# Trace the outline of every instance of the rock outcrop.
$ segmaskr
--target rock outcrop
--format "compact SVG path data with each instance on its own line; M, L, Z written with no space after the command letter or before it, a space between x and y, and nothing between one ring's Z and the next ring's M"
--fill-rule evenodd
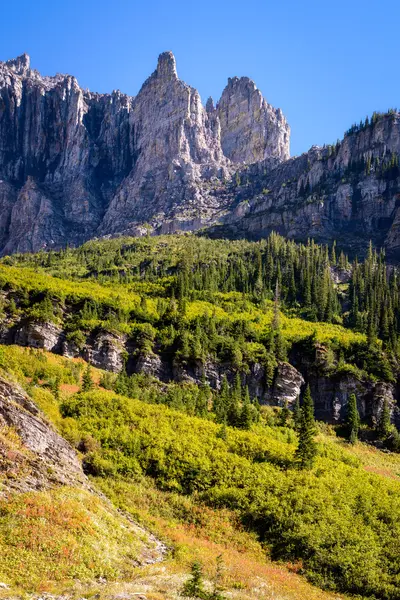
M88 486L79 461L72 447L45 421L37 407L18 385L1 377L0 382L0 479L7 489L22 491L51 487L55 485ZM8 447L7 440L7 431L13 432L17 437L16 441L12 436L13 448Z
M195 229L211 223L225 211L232 198L223 187L234 171L236 162L249 162L270 157L282 160L289 156L289 130L283 115L266 103L253 83L249 79L230 80L218 107L209 102L205 109L196 90L178 79L174 55L167 51L160 55L157 68L144 84L135 99L115 90L112 94L98 94L82 90L75 78L68 75L44 77L31 68L28 55L0 64L0 252L5 253L36 250L45 247L61 247L67 243L76 245L94 236L121 233L140 233L142 224L147 224L156 232Z
M341 142L334 146L311 148L309 152L276 165L267 160L251 166L240 174L242 185L237 187L235 199L228 214L223 217L224 229L219 228L218 233L237 237L262 238L274 231L297 240L305 240L311 237L322 243L330 243L336 240L342 249L346 249L354 255L365 251L370 239L378 247L384 246L389 257L396 259L400 258L400 171L399 167L400 149L400 113L394 111L379 116L361 127L349 131Z
M235 77L229 79L217 107L217 112L221 128L221 143L224 154L235 163L253 163L262 161L268 158L275 158L286 161L289 157L289 149L290 129L280 109L276 109L267 103L253 81L246 77L239 78Z

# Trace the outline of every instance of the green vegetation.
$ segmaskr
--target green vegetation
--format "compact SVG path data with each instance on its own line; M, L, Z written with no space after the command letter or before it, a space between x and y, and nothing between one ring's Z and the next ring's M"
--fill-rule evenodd
M357 406L357 401L356 396L353 392L349 397L346 422L348 439L353 444L357 441L360 424L360 418ZM390 421L390 414L389 416L389 423Z
M370 249L364 261L350 263L347 256L314 243L296 244L274 235L262 242L211 240L188 235L141 239L124 238L89 243L77 249L7 257L0 262L0 308L4 328L11 332L22 323L51 322L63 329L67 342L80 351L101 331L126 341L125 366L119 374L101 373L82 362L9 346L0 348L0 367L18 379L51 421L81 455L85 470L118 506L149 523L153 518L162 531L167 513L180 528L193 513L211 538L223 535L203 519L224 513L257 548L257 555L290 562L319 587L372 599L391 600L398 598L400 563L397 541L400 533L400 485L397 472L391 464L389 476L365 467L365 447L356 441L367 425L360 426L356 397L350 397L343 443L336 438L329 427L314 422L313 401L308 387L291 412L286 404L282 409L262 408L248 390L253 367L262 366L267 390L273 386L278 364L296 355L307 362L308 368L327 377L354 376L357 380L395 382L399 372L400 288L396 270L387 268L383 254ZM197 373L191 380L162 382L147 374L133 372L132 363L143 357L150 360L161 358L173 373ZM390 406L384 402L375 433L380 444L395 450L400 448L400 436L390 421ZM202 587L200 567L196 567L189 582L199 598L223 592ZM219 389L212 389L204 375L209 364L226 369ZM198 558L189 550L183 561L186 567ZM144 496L150 505L145 518L139 507ZM11 444L13 432L6 431L0 443ZM123 572L117 560L107 577ZM91 556L84 537L82 556ZM73 577L73 570L64 569L64 577ZM211 564L204 565L210 581ZM95 563L94 572L101 572L101 563ZM78 577L91 577L90 568Z
M285 560L302 560L304 571L312 581L319 585L348 592L388 599L396 593L399 562L396 540L400 521L400 484L365 472L354 457L325 438L319 440L319 450L313 471L299 471L296 467L296 436L291 429L258 425L250 433L227 428L226 441L219 434L218 426L204 420L186 416L165 407L148 405L107 392L94 391L73 396L64 401L61 408L63 416L76 422L80 438L89 436L101 444L85 454L84 463L88 471L105 478L123 477L134 478L143 475L154 478L161 489L191 496L214 507L225 507L238 511L246 525L253 529L268 543L273 557Z
M223 425L225 434L221 435L221 425L202 418L189 416L165 406L146 403L95 387L89 392L69 393L69 384L60 383L59 402L45 378L58 374L61 381L70 381L76 363L63 358L14 347L4 347L2 351L2 364L10 373L15 368L25 386L63 434L82 452L85 469L96 477L96 481L119 507L130 510L136 518L143 499L143 481L152 481L159 491L151 494L166 494L170 508L162 505L161 496L154 499L154 511L175 510L185 523L189 514L216 514L222 510L232 511L249 531L254 531L275 559L302 563L302 571L313 582L325 588L389 600L397 593L397 573L400 567L396 541L400 520L400 481L365 471L359 446L341 446L334 437L320 432L317 437L317 452L312 470L299 470L296 452L298 437L291 425L291 419L282 427L280 411L261 413L260 421L247 431ZM73 577L74 569L68 560L59 577ZM42 369L43 378L32 385L31 376L39 364ZM136 491L138 508L131 506L129 497ZM81 578L91 577L90 571L82 572ZM32 556L32 565L38 560L36 550ZM305 415L303 399L300 427ZM95 568L101 571L101 554ZM49 562L48 578L53 579ZM8 528L10 521L8 515L4 522ZM99 374L94 371L94 379L99 380ZM21 585L28 585L25 580L18 580ZM76 569L84 569L81 561ZM185 510L186 498L190 504Z
M262 421L248 432L226 427L226 436L219 435L220 426L204 419L187 416L163 406L147 404L106 391L95 391L64 396L60 406L59 429L72 433L70 440L83 451L86 470L107 481L129 478L130 482L145 476L154 480L160 489L192 498L195 503L204 503L216 509L224 507L236 511L246 525L255 531L269 546L272 556L284 560L302 560L304 571L312 581L324 587L390 599L396 588L396 573L399 558L395 541L400 521L399 483L366 473L352 454L334 444L334 439L320 435L314 469L310 471L297 470L296 435L291 428L267 425Z
M189 235L138 239L126 238L88 243L78 249L5 257L0 264L0 285L4 293L0 307L10 327L23 318L32 321L51 321L62 326L69 342L82 350L88 336L100 330L129 336L141 353L161 352L170 362L204 362L209 358L232 363L237 370L246 371L253 362L267 363L269 371L273 372L277 361L285 359L293 346L313 335L316 342L325 344L332 351L331 372L350 364L365 376L391 381L397 371L399 322L395 316L399 310L399 284L396 272L386 267L383 255L371 250L364 262L350 265L347 257L310 242L304 246L272 234L268 240L260 242L210 240ZM275 325L275 303L278 290L279 329ZM335 284L333 273L350 282Z
M316 443L315 443L314 438L316 431L314 415L314 406L309 385L307 387L303 399L303 403L300 411L300 415L298 431L299 439L298 447L296 451L296 456L302 469L311 468L314 462L317 451Z

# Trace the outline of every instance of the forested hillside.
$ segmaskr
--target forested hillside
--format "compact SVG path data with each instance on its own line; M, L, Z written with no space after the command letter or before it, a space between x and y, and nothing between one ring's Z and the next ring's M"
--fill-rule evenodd
M385 600L398 599L400 565L397 545L399 514L399 448L397 397L399 366L399 285L397 272L371 247L365 260L350 259L338 249L310 243L299 245L274 234L262 242L214 240L188 235L91 241L80 248L9 256L0 261L1 313L0 375L22 386L35 405L76 451L94 490L100 490L118 507L164 541L169 551L164 575L153 566L146 581L129 559L126 568L116 559L106 567L103 540L117 515L107 516L99 504L98 560L91 559L95 537L82 538L84 561L65 555L59 572L60 549L50 547L45 569L40 543L40 513L65 544L79 542L63 536L63 524L56 519L51 506L67 507L77 533L82 519L89 525L96 516L79 511L69 487L39 499L28 496L30 532L20 524L21 500L15 500L0 518L2 553L6 558L0 566L0 580L21 590L58 589L64 580L78 577L93 590L93 579L104 579L117 590L122 581L130 582L130 592L139 593L147 585L148 598L174 598L190 589L197 598L330 598L298 577L303 574L313 584L335 592ZM14 490L13 480L29 482L33 462L22 453L20 471L14 472L8 457L22 451L7 424L0 437L0 474L7 494ZM138 535L113 537L113 553L130 556L126 545ZM15 543L23 554L26 568L18 575L13 560ZM61 485L50 476L41 482L45 489ZM17 540L11 534L12 522L22 531ZM76 494L88 503L86 487ZM34 579L28 574L40 567L42 574ZM270 560L281 560L278 575ZM184 583L191 568L192 579Z
M82 356L94 365L115 372L119 377L109 376L107 385L122 391L135 387L131 375L153 376L157 396L169 403L188 406L188 410L204 412L207 394L211 394L216 405L220 394L241 395L257 404L293 405L305 383L309 383L315 399L317 417L330 422L340 422L344 419L349 395L356 392L360 413L368 426L376 427L385 402L396 421L399 318L399 282L396 269L386 266L383 254L371 248L365 261L352 260L338 250L314 244L299 245L273 234L265 241L259 242L213 240L187 235L153 238L127 238L89 242L79 249L8 256L0 264L0 281L2 286L3 342L42 347L70 356ZM157 381L163 382L162 394L157 387ZM227 417L223 409L219 419Z

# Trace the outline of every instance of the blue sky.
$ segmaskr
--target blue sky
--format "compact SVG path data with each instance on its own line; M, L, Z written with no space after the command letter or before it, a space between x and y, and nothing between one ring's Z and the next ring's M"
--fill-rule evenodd
M158 53L171 49L176 56L179 76L200 91L204 104L209 94L218 99L230 75L252 77L269 102L283 110L292 128L292 154L300 154L312 145L334 142L354 122L377 110L400 106L399 58L400 54L400 1L392 0L380 4L366 0L337 0L330 2L311 0L241 0L220 0L197 2L172 1L84 0L19 0L18 7L3 1L1 13L0 61L25 52L31 54L32 66L45 74L65 72L75 75L83 87L102 92L119 89L134 96L155 67Z

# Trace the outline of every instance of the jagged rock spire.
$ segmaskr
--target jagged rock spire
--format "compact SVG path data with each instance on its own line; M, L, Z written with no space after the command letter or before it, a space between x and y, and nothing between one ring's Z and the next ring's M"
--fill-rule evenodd
M172 52L166 51L159 55L158 60L157 71L157 75L164 78L177 78L176 61L174 56Z
M19 75L27 75L30 69L30 58L28 54L25 53L17 57L6 62L7 67L9 68Z

